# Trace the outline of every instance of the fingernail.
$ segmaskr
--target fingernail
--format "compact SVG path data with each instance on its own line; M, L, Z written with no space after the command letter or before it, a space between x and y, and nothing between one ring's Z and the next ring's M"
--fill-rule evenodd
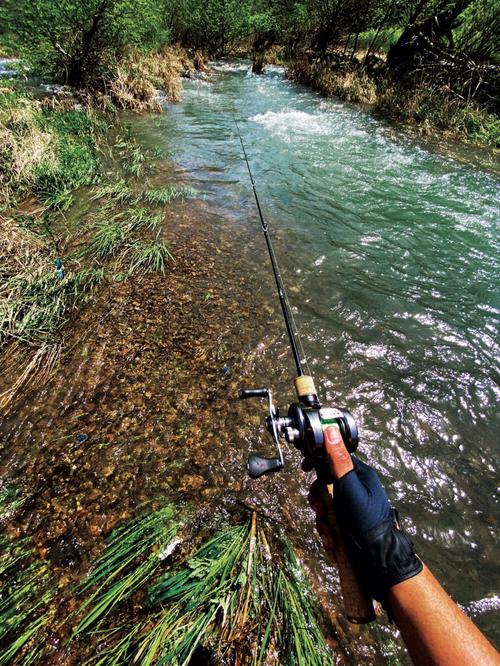
M339 427L335 424L336 425L331 425L326 429L325 434L325 438L328 443L334 445L339 444L342 440Z

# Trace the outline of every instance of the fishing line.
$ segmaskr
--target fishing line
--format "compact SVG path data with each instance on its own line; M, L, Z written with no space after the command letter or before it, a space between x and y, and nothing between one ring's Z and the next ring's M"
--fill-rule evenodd
M296 367L298 377L305 376L304 367L305 365L308 375L311 375L304 350L283 281L267 223L264 218L257 192L255 180L252 173L245 146L239 127L237 120L233 117L252 186L254 196L272 267L287 332Z

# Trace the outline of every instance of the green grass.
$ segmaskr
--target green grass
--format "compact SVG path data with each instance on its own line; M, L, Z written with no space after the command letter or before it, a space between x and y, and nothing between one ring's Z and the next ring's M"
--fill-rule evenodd
M126 173L138 177L144 172L145 168L145 162L146 158L144 154L138 146L134 146L124 157L123 167Z
M87 300L92 289L103 280L104 273L102 269L90 268L68 273L63 279L58 276L55 269L42 269L24 272L8 281L8 293L0 299L0 343L10 339L16 339L29 343L46 343L54 340L64 323L67 315L78 303Z
M107 128L107 124L102 117L100 117L89 111L76 109L63 111L56 109L51 109L45 108L41 113L39 117L39 123L42 129L47 130L51 130L60 135L71 135L83 137L87 141L94 135L102 134Z
M128 174L137 178L143 174L146 168L146 155L135 139L132 137L129 129L125 128L115 144L117 150L122 161L122 169Z
M101 260L107 259L115 254L126 238L127 234L127 230L123 225L118 222L108 222L100 225L97 231L92 238L87 246L85 247L84 252L87 256L92 256L94 259Z
M13 486L8 486L0 489L0 524L17 512L24 504L26 500L26 496L22 496L17 488Z
M97 181L100 173L100 162L92 146L84 143L79 139L69 136L63 136L58 141L56 151L56 160L49 159L42 162L35 168L35 180L34 191L43 198L49 198L84 185L91 185Z
M306 581L290 545L286 539L279 541L278 552L273 553L264 529L258 524L255 514L247 525L224 528L199 549L184 568L161 579L149 589L150 604L166 607L152 630L145 633L137 650L138 655L143 654L142 665L155 662L188 664L195 649L201 644L209 642L220 646L221 654L232 663L236 663L252 648L253 664L265 664L272 651L279 650L279 664L328 664L332 662L314 614L314 604ZM253 639L249 644L248 639L253 633Z
M95 189L93 196L91 197L91 201L99 200L105 198L110 198L119 203L124 203L128 201L132 198L133 194L131 189L125 180L121 179L105 184Z
M402 29L398 27L388 27L380 30L377 35L377 30L373 28L367 31L361 32L358 37L357 46L358 50L367 50L375 38L375 41L371 49L372 52L379 53L387 53L387 52L392 44L396 43L402 33ZM350 41L350 47L352 48L354 41L354 37L352 37Z
M168 244L158 238L152 241L138 241L129 248L130 254L130 273L151 272L157 272L164 275L166 271L167 263L175 258L170 251Z
M35 170L35 192L44 198L48 198L66 193L83 185L91 185L99 179L101 171L101 164L97 152L97 139L107 125L85 110L71 110L45 109L36 113L36 119L41 129L55 137L55 161L52 157L40 163Z
M173 187L169 187L169 188L144 191L142 195L143 200L150 205L154 206L165 205L179 198L185 198L193 196L197 193L191 187L183 187L179 188Z
M101 176L101 162L98 152L98 143L106 124L89 110L79 109L45 108L17 83L2 80L0 99L0 166L2 172L2 187L0 191L0 201L12 205L32 194L37 195L42 201L71 191L81 186L96 183Z
M54 596L51 573L47 564L37 559L33 551L33 546L29 538L13 542L3 538L0 542L1 551L0 562L0 576L2 593L0 597L0 640L6 646L0 654L0 666L4 666L17 657L17 663L27 664L42 649L45 637L42 631L50 619L50 613L46 611L47 606ZM30 647L21 658L19 654L30 643Z
M130 227L135 230L140 227L151 229L157 229L161 224L164 217L160 214L152 214L147 208L139 207L124 211L123 216Z
M175 538L179 525L173 505L167 506L139 517L122 527L112 532L105 550L91 573L78 590L83 594L93 587L97 587L81 606L80 611L86 611L85 615L74 630L74 637L90 629L95 630L100 627L105 617L119 604L126 600L139 588L148 582L162 561L162 555Z
M289 542L277 534L269 541L269 534L254 516L247 523L223 528L199 547L184 563L158 577L160 562L157 555L153 568L147 555L151 540L142 547L142 538L129 541L127 537L138 529L135 521L113 537L100 565L94 571L87 585L106 581L94 597L86 601L84 607L93 606L92 610L78 625L75 635L99 629L103 639L99 656L92 661L100 666L134 664L173 664L187 666L198 647L210 646L219 663L249 663L263 665L270 662L293 666L325 666L332 663L333 656L328 650L317 622L315 602ZM102 625L105 615L111 609L124 611L122 590L129 596L148 582L145 610L133 622Z
M51 195L45 197L44 203L47 208L53 208L61 212L65 212L70 208L73 203L73 193L69 190L64 190L55 193Z

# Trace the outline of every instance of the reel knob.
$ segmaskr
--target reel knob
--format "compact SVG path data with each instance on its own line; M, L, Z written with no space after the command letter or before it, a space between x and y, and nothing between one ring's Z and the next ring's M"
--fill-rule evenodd
M247 468L249 475L252 479L256 479L263 475L280 470L284 466L281 460L277 458L267 458L255 455L251 455L248 459Z

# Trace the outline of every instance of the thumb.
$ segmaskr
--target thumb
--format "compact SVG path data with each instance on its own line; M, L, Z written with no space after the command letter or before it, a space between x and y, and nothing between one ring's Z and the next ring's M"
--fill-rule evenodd
M331 425L325 431L324 440L327 457L331 471L336 480L344 476L349 472L353 470L354 466L350 455L345 446L338 425Z

